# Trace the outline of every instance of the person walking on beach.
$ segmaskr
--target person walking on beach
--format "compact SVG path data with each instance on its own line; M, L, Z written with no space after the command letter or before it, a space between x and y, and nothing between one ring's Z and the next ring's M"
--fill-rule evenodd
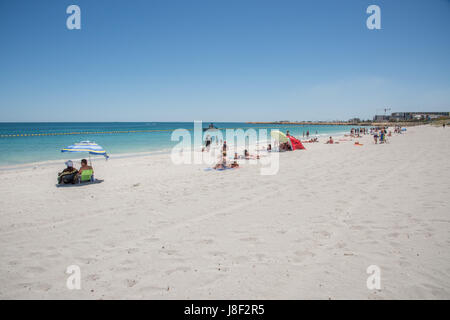
M224 157L226 157L228 147L227 146L226 141L223 142L222 152Z
M307 130L306 135L307 138L309 138L309 130Z
M202 149L202 153L206 148L206 151L209 151L211 144L212 140L210 135L207 135L205 139L205 148Z

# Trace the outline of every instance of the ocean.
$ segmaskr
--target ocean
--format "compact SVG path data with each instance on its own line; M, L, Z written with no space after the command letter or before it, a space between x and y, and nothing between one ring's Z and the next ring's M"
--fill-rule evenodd
M83 157L83 154L74 154L62 153L61 149L77 142L89 140L97 143L103 147L113 159L115 155L144 152L155 153L168 151L179 141L171 141L172 130L179 129L193 130L194 122L113 122L57 123L51 123L0 123L0 166L11 166L53 160L63 160ZM289 125L233 123L218 122L213 125L218 128L240 128L244 129L255 128L258 133L258 128L277 129L284 132L288 129L292 135L303 139L303 132L309 131L313 137L316 133L320 136L331 135L340 135L350 131L352 126L314 125ZM210 123L203 123L203 127L207 128ZM224 136L226 130L221 130Z

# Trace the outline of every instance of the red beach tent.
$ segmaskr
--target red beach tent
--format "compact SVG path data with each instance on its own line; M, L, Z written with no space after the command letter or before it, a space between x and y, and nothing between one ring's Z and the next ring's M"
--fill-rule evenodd
M289 135L288 137L290 140L292 148L292 150L299 150L306 149L301 142L301 141L292 136Z

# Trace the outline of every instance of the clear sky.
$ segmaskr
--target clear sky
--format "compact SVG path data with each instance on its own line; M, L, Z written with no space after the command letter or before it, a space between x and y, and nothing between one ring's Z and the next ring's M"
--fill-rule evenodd
M0 121L163 121L334 120L346 120L353 117L370 118L388 106L394 111L450 111L450 1L380 0L305 1L295 0L115 0L42 0L38 1L0 0ZM66 26L66 9L71 3L81 7L81 30L68 30ZM381 30L369 30L366 26L366 9L371 3L381 7Z

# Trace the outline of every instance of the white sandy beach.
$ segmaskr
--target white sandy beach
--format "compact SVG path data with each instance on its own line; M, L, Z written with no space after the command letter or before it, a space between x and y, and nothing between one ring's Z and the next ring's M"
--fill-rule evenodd
M0 299L7 299L213 299L441 299L450 299L450 129L422 126L409 128L406 134L392 136L389 144L375 145L369 135L359 140L364 146L354 146L350 140L339 145L305 144L308 150L280 153L280 169L277 175L261 175L258 165L242 164L240 169L220 172L203 170L206 165L173 165L168 154L94 162L96 177L105 181L100 184L56 189L56 174L63 168L63 164L0 171ZM381 290L368 290L366 268L375 264L381 268ZM81 290L68 290L66 268L77 264L81 269Z

